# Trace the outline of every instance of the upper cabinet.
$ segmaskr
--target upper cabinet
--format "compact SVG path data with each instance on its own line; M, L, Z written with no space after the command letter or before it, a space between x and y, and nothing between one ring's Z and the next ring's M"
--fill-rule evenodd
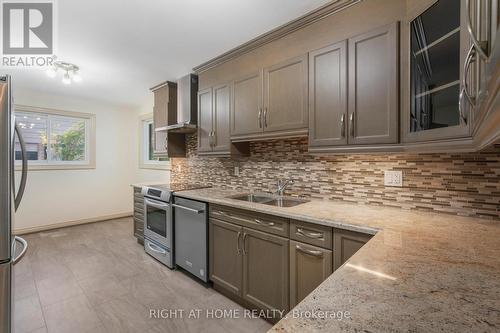
M218 156L227 155L242 155L247 154L247 146L243 144L231 144L230 137L230 120L231 98L231 88L230 84L224 84L199 91L198 96L198 153L201 155L214 155Z
M307 134L308 115L307 108L307 56L301 56L263 69L256 73L238 79L233 82L234 91L231 115L231 140L236 141L244 141L255 139L301 135Z
M262 76L261 71L257 72L234 81L233 84L233 106L231 112L231 136L244 136L262 132Z
M309 53L309 145L311 151L334 151L348 145L358 145L393 144L398 143L399 123L398 54L398 24L394 23L346 40Z
M292 59L264 69L263 73L264 77L264 108L262 118L264 132L302 130L307 128L308 123L307 100L307 56L303 56L298 58Z
M349 6L343 1L331 1L326 11L314 12L282 26L221 55L197 67L203 88L213 87L223 82L230 82L229 139L231 143L304 136L308 135L310 153L376 152L397 151L432 152L475 151L500 140L500 78L500 36L497 32L500 14L497 0L413 0L361 1L349 0ZM213 128L209 132L213 144ZM209 147L211 155L216 149Z
M212 89L210 88L198 92L198 103L197 101L198 109L198 153L202 154L206 152L212 152L213 148L212 142L213 124L213 98Z
M309 145L312 147L324 147L340 145L347 145L347 139L346 133L347 105L347 41L341 41L330 46L309 53Z
M463 89L470 89L471 87L465 88L462 78L466 76L473 76L474 69L470 67L469 40L465 20L465 8L464 1L448 0L441 0L433 2L422 11L418 10L410 15L405 27L405 36L409 43L407 53L408 59L408 76L403 86L407 95L403 120L403 126L406 142L425 141L465 137L470 136L470 123L474 120L471 116L471 106L465 99Z
M348 109L349 117L349 144L375 144L398 143L399 88L398 84L399 66L398 52L399 48L398 37L398 22L368 32L350 39L348 43L349 75Z
M154 95L153 115L154 137L154 147L153 154L158 157L181 157L185 156L185 144L184 140L174 135L169 134L166 130L167 126L174 124L178 120L176 119L177 109L177 83L168 81L151 88Z

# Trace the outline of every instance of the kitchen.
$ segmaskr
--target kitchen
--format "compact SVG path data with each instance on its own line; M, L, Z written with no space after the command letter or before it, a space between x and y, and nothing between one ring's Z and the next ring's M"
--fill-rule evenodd
M500 326L500 136L498 0L352 0L173 2L147 5L131 0L122 5L116 0L100 1L101 13L92 12L92 1L84 3L49 2L55 16L52 44L40 30L29 30L45 44L53 45L51 66L31 69L3 65L0 72L2 185L0 332L274 332L411 331L496 332ZM1 7L14 21L22 8L4 0ZM222 11L229 14L226 22L219 17ZM69 19L79 14L82 23ZM30 8L44 14L45 7Z

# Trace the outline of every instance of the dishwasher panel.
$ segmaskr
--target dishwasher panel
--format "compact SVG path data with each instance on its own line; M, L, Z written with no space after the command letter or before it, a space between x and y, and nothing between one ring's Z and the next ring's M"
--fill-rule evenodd
M205 282L208 282L208 219L207 204L202 202L176 197L175 196L173 207L174 211L175 255L175 261L176 265L181 267L191 273Z

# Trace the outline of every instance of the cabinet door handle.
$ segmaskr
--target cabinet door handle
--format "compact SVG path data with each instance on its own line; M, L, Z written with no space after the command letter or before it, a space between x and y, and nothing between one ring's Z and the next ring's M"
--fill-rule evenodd
M488 47L488 42L486 41L479 41L474 32L472 28L472 26L470 14L470 0L466 0L466 18L467 30L470 36L471 41L473 45L476 49L480 57L486 61L484 62L489 62L489 56L490 55L486 54Z
M264 110L264 115L263 113L264 121L264 128L267 128L268 124L267 123L267 107L265 107Z
M297 228L297 232L296 233L303 236L314 239L318 239L323 238L323 233L319 233L309 232L304 231L302 228Z
M459 113L460 118L466 125L467 123L467 117L465 116L465 112L463 102L464 97L465 93L464 92L464 88L462 88L459 95L459 103L458 101Z
M263 221L259 219L254 219L254 221L258 224L271 227L272 226L276 225L274 224L276 223L272 222Z
M237 235L237 242L236 247L238 256L241 252L240 247L240 244L241 232L238 232Z
M323 257L323 252L321 251L316 250L312 250L306 249L300 246L301 245L296 245L296 250L297 250L306 254L317 257Z
M249 234L245 233L243 235L243 242L242 240L243 246L242 251L243 255L246 255L247 254L246 249L246 239L248 235Z
M468 52L466 56L466 59L464 65L462 83L462 88L465 96L470 104L474 109L475 105L475 96L469 93L468 88L468 84L467 79L470 66L473 61L475 61L476 56L475 58L476 53L474 45L471 45Z
M263 124L262 126L262 108L260 108L259 111L258 116L258 120L259 128L262 128Z
M216 147L215 146L217 145L217 141L216 132L214 131L212 131L212 146Z
M354 113L351 113L350 116L349 122L350 132L350 136L353 137L354 137Z
M345 114L343 114L342 113L340 122L341 136L342 138L345 137Z

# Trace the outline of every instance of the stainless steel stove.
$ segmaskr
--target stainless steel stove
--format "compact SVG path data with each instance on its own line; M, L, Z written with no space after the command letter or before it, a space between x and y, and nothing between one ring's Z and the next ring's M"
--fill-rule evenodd
M207 187L195 184L174 183L172 184L166 184L146 186L142 186L142 193L144 197L144 245L146 252L170 268L174 268L174 256L173 237L174 237L172 208L174 204L172 195L176 192Z

